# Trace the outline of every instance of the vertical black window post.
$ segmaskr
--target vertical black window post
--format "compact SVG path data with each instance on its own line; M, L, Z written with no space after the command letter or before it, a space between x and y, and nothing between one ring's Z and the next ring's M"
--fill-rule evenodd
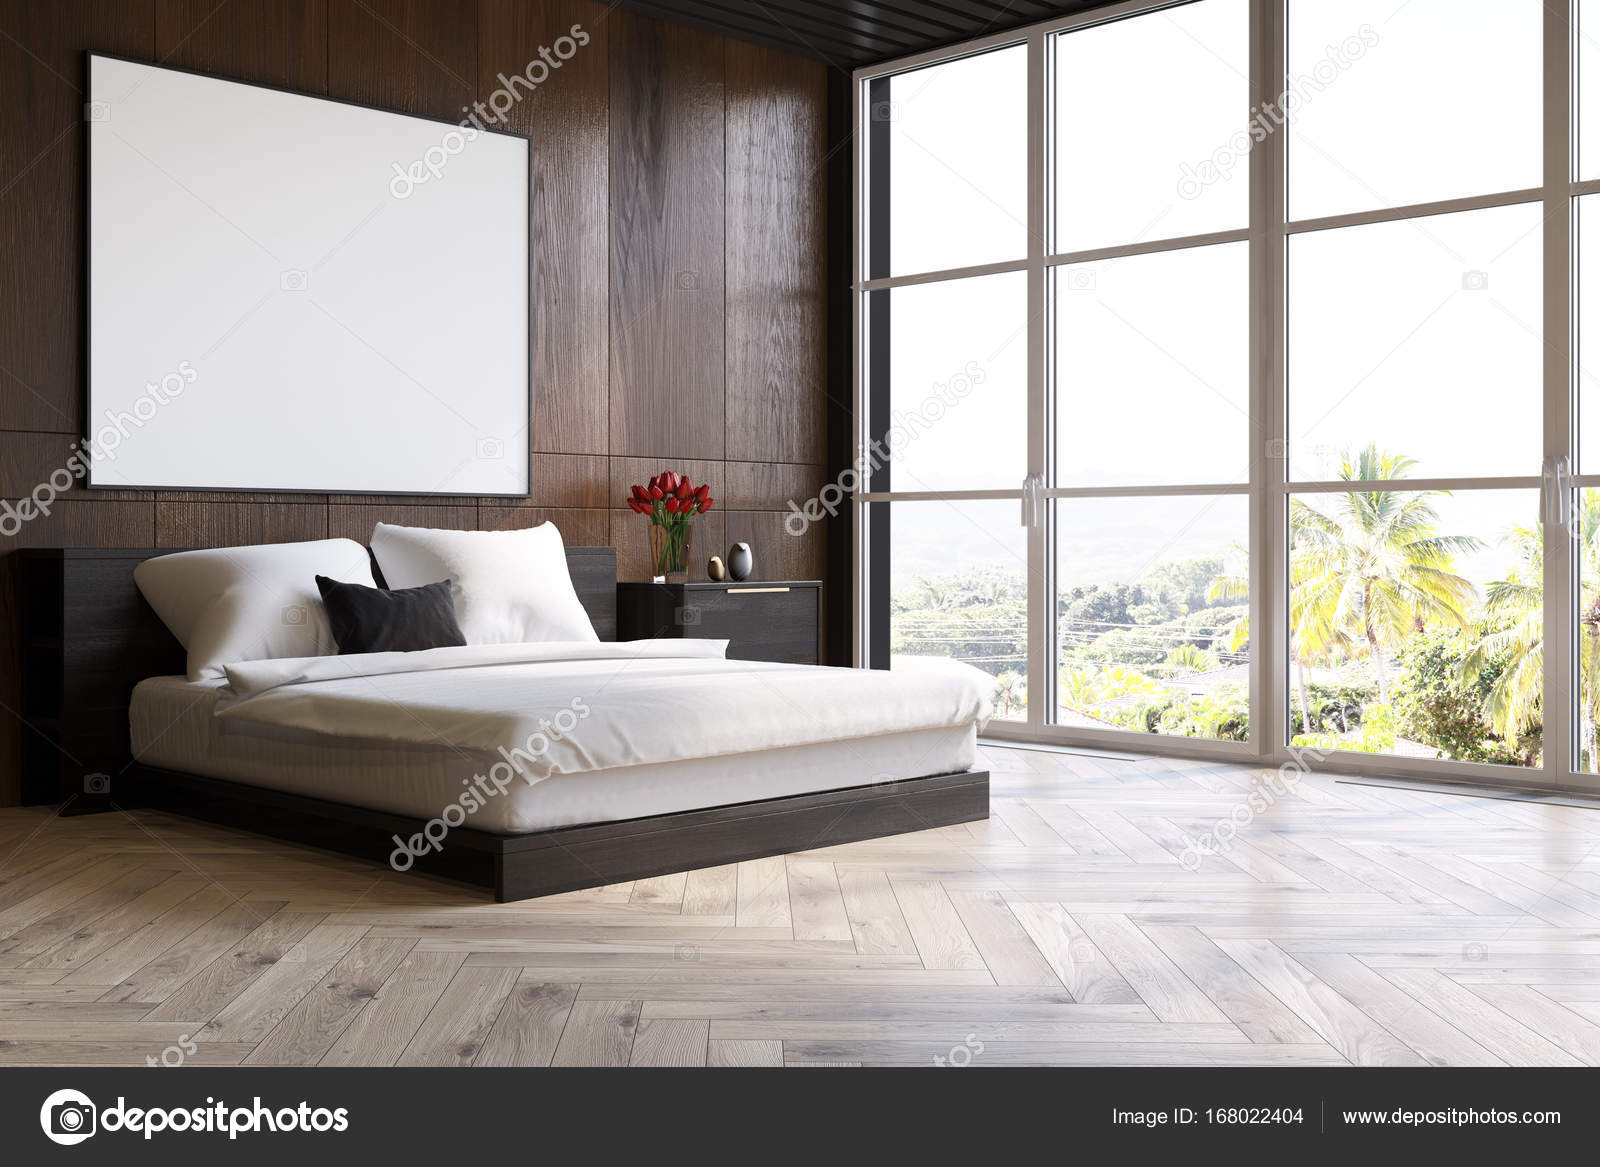
M890 291L883 289L866 293L868 444L863 488L876 493L892 489L885 441L890 425L890 350L891 324ZM869 81L867 126L868 142L867 206L863 209L868 225L867 279L890 276L890 130L894 114L889 77ZM868 637L866 666L870 668L888 669L890 650L890 503L871 503L867 572Z

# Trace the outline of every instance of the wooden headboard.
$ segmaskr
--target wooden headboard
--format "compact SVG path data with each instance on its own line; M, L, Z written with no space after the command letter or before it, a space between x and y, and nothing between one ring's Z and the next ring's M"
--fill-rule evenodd
M115 797L115 776L130 761L128 709L132 688L147 677L185 673L186 654L138 591L132 574L139 563L179 549L26 549L19 552L18 635L22 731L21 790L23 803L54 803L71 797L66 813L105 809ZM616 640L616 550L609 547L570 547L565 550L573 585L601 640ZM99 789L102 774L114 784L109 794Z

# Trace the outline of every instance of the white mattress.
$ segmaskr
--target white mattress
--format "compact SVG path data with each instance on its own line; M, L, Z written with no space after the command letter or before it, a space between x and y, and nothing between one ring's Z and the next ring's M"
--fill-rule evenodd
M498 755L446 746L405 745L228 723L212 715L223 682L189 682L182 677L155 677L136 686L129 709L133 756L151 765L420 818L431 818L460 796L465 784L499 760ZM475 829L510 834L595 822L611 821L968 770L976 760L976 726L970 724L748 753L552 776L533 785L515 781L503 796L487 800L466 824Z

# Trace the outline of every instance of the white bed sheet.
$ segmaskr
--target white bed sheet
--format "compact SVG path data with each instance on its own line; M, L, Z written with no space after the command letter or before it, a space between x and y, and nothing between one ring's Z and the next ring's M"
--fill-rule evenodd
M726 642L668 638L623 642L569 642L460 646L419 651L342 655L244 662L226 666L230 696L218 709L218 719L266 729L307 732L411 746L445 744L505 753L502 771L517 770L526 781L627 767L727 756L986 722L992 713L993 678L957 661L951 671L901 673L726 659Z
M227 721L214 715L224 691L222 682L192 682L177 676L146 679L135 688L129 710L133 755L147 764L394 813L430 819L459 797L466 783L500 758L490 752L336 737ZM761 799L968 770L976 761L976 724L969 724L722 756L554 775L532 785L514 781L503 795L488 799L465 824L475 829L508 834L669 813Z

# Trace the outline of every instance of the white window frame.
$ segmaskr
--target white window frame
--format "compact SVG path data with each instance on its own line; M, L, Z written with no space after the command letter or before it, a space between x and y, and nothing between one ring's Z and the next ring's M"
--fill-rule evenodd
M1030 590L1027 724L993 721L986 733L997 739L1276 765L1304 762L1285 742L1290 706L1287 593L1289 496L1393 488L1395 483L1290 482L1286 452L1286 284L1288 240L1296 234L1503 206L1544 203L1544 465L1522 477L1404 479L1406 489L1547 489L1556 465L1575 463L1574 221L1578 196L1600 193L1600 181L1574 182L1575 0L1544 3L1543 186L1300 221L1286 219L1286 130L1269 135L1250 154L1249 224L1245 229L1062 254L1047 252L1051 170L1049 39L1051 35L1175 7L1191 0L1129 0L1088 12L855 71L855 126L863 130L869 82L906 71L1024 42L1028 47L1028 255L1011 262L867 279L867 133L856 133L853 364L856 450L863 458L869 448L865 306L867 292L1003 272L1027 271L1030 320L1047 322L1030 328L1028 337L1029 477L1046 475L1051 453L1047 271L1059 265L1248 240L1250 247L1250 408L1253 439L1248 484L1044 489L1045 499L1246 495L1250 501L1250 739L1236 742L1049 725L1046 713L1054 704L1054 583L1050 522L1031 524L1029 538ZM1316 769L1361 775L1483 782L1520 787L1600 789L1600 775L1577 772L1576 564L1571 540L1550 506L1545 512L1543 769L1381 755L1327 753L1316 756ZM1016 490L858 492L854 497L853 643L856 666L865 664L871 635L866 566L870 561L872 503L999 499L1023 501L1023 483ZM1288 0L1258 0L1250 8L1250 106L1257 110L1277 101L1289 84L1285 41ZM1600 487L1600 473L1563 478L1556 489Z

